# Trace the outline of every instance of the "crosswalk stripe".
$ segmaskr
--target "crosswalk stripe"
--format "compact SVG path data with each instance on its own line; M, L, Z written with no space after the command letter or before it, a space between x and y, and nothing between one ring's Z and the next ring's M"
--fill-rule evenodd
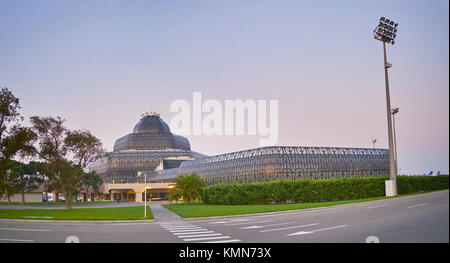
M168 230L178 230L193 229L198 229L203 227L183 227L181 228L165 228Z
M201 231L199 230L203 231L207 231L209 229L204 229L205 228L201 229L197 229L183 230L170 230L171 233L177 233L184 232L188 232Z
M235 242L239 242L242 240L236 239L233 239L229 240L221 240L215 241L201 242L202 243L226 243Z
M210 233L212 234L207 234L191 235L183 235L177 236L180 238L185 238L200 237L216 236L223 235L219 233Z
M182 239L185 241L193 241L208 240L218 239L222 239L231 238L228 236L220 236L216 237L210 237L200 238L196 238Z
M214 233L214 231L202 231L200 232L193 232L185 233L187 232L177 233L173 233L174 235L178 235L193 234L203 234L210 233Z

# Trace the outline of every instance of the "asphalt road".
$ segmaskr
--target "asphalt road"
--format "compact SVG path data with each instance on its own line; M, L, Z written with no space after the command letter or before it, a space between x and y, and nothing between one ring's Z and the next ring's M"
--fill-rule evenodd
M183 220L157 205L153 206L156 222L148 223L74 224L36 223L22 223L0 222L0 242L16 243L49 242L65 242L68 236L76 236L80 242L153 242L157 243L202 242L234 242L275 243L279 242L310 243L322 242L341 243L359 243L366 242L367 238L384 243L411 242L449 242L449 191L444 191L405 197L317 209L300 210L264 215L258 215L209 219Z

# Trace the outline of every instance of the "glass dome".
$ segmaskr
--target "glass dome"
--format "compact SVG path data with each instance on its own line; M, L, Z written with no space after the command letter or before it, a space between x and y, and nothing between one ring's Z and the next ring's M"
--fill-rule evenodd
M118 139L116 141L114 145L114 151L123 150L160 150L171 149L190 150L190 143L186 138L181 136L172 134L168 125L161 119L159 114L155 113L145 113L140 120L135 126L132 133Z

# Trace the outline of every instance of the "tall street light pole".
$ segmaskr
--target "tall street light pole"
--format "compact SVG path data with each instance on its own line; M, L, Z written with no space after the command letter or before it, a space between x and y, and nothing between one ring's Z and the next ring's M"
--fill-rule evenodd
M378 25L373 32L374 32L374 38L378 40L383 42L384 62L385 76L386 98L387 113L388 131L389 152L390 166L390 180L386 182L386 196L393 196L397 195L396 174L396 169L394 153L393 138L391 112L390 97L388 75L388 68L392 68L392 64L387 62L386 49L386 43L394 45L395 41L394 40L396 36L398 23L394 23L394 21L381 17Z
M395 108L391 110L392 117L393 123L393 132L394 142L394 146L395 162L396 174L398 174L398 167L397 150L396 139L395 118L395 114L399 112L399 108Z
M146 203L147 199L147 189L150 189L150 187L147 187L147 172L143 172L139 171L137 173L138 178L139 177L142 175L146 176L145 177L145 181L144 198L144 219L146 219L146 216L147 212L146 214L147 207Z

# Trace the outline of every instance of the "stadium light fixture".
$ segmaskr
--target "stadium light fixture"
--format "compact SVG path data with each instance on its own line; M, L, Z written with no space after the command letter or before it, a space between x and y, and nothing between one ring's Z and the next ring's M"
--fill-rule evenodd
M378 40L383 42L384 65L385 73L386 102L387 106L388 137L389 145L390 171L390 180L386 181L386 195L393 196L397 195L397 187L396 178L397 172L396 157L394 151L394 147L392 125L392 121L391 114L393 115L390 103L389 81L388 80L388 69L392 67L392 64L387 62L386 49L386 43L394 45L396 36L398 23L385 18L386 17L381 17L377 26L373 32L374 39Z

